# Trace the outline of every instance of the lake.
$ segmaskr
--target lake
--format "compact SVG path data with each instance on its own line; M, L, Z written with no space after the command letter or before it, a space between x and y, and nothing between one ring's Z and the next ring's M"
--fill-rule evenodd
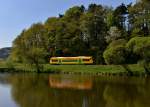
M105 76L73 75L68 75L56 74L58 75L50 74L37 74L31 73L25 74L21 73L17 74L11 74L3 73L5 74L0 74L0 107L150 107L150 78L148 77L145 78L141 77L129 77L109 76L105 77Z

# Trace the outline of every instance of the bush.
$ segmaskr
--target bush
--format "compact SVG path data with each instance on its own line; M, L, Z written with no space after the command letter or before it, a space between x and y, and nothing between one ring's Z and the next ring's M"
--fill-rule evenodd
M134 38L133 38L128 42L126 46L130 53L131 54L135 54L139 56L138 61L142 60L143 63L140 64L143 65L144 68L146 73L150 73L149 65L150 61L150 37L136 37Z
M14 69L14 62L9 58L8 58L5 63L6 63L7 68L12 69Z
M119 40L117 40L111 43L105 51L103 55L104 58L106 63L109 64L124 64L126 61L127 52L125 46L126 41L121 39Z
M126 63L127 62L126 60L128 56L128 51L126 49L125 44L126 46L126 41L122 39L114 41L108 46L108 47L105 51L103 55L106 63L109 64L118 64L122 65L123 68L131 75L132 75L132 73L130 69Z

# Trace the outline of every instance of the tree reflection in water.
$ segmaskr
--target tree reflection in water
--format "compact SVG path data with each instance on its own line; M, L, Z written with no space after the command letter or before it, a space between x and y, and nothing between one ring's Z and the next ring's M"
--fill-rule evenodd
M10 84L12 84L12 95L17 104L21 107L149 107L150 105L149 98L150 100L150 79L148 78L139 78L109 77L104 77L86 76L58 75L36 74L16 74L10 76L9 79Z

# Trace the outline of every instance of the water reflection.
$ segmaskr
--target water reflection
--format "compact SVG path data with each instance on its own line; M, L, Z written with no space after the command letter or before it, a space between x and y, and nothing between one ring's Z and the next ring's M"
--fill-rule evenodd
M49 81L50 87L55 88L57 88L68 89L66 88L70 89L68 88L72 89L87 90L93 89L92 88L92 78L91 78L85 76L81 76L77 78L75 75L50 75L49 77Z
M11 107L16 107L17 106L13 100L11 96L11 94L10 87L6 85L3 84L2 86L0 83L0 107L10 107L11 104Z
M32 74L17 74L9 75L11 74L3 76L2 75L3 78L0 77L0 84L5 83L9 84L12 87L10 92L13 99L19 107L149 107L150 105L150 78L138 78L132 77L134 78L120 77L108 77L86 76L68 75L64 75ZM6 81L7 79L7 82L3 82L1 81ZM8 107L12 107L11 105Z

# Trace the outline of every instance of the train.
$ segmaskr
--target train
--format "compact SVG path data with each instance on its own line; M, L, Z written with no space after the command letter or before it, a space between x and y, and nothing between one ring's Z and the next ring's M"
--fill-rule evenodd
M93 64L93 58L90 56L78 56L76 57L51 57L50 60L50 64L58 65L56 64L60 65L64 65L67 64L65 65L76 64Z

